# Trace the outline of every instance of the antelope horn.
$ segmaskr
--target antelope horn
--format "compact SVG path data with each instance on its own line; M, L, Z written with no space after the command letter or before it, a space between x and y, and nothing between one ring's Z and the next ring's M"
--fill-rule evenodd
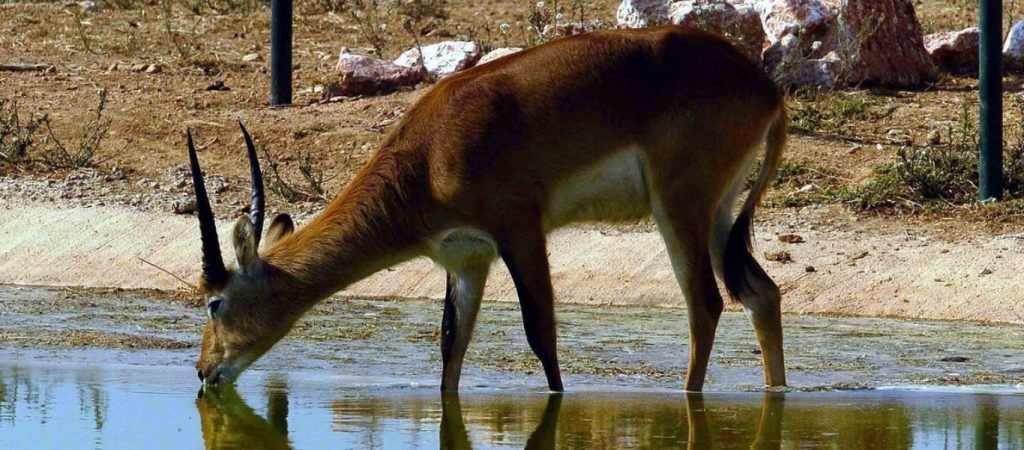
M250 220L253 224L254 228L255 248L259 248L259 244L261 239L265 215L265 199L263 178L254 144L250 135L241 121L238 122L244 137L247 150L252 182L251 205L249 215Z
M221 255L214 217L206 191L201 170L193 141L191 130L187 129L187 138L191 172L196 201L196 208L200 226L203 258L202 263L202 275L207 284L219 285L226 281L227 272Z

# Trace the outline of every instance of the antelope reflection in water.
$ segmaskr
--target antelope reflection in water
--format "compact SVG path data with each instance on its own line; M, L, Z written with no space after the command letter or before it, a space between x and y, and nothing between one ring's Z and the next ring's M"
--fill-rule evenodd
M267 387L267 417L260 416L242 399L232 385L221 386L217 389L201 390L195 404L199 412L203 441L207 449L236 448L292 449L288 437L288 405L287 390L281 382L270 382Z
M196 403L200 415L203 439L207 448L260 448L283 449L291 448L288 438L288 406L287 389L272 383L267 386L267 416L263 417L245 403L232 386L223 386L201 394ZM658 433L658 429L671 435L685 425L686 429L686 448L713 448L718 444L728 447L736 446L735 436L722 432L721 425L710 419L703 394L690 392L680 399L685 417L678 417L677 421L660 419L661 425L647 431ZM572 431L580 425L580 417L575 409L568 411L561 438L556 440L563 399L563 394L553 393L548 396L540 418L524 445L525 449L555 449L562 445L571 444L580 437ZM466 450L474 447L465 419L462 404L458 395L442 395L440 405L439 448L449 450ZM760 416L749 448L755 449L777 449L781 447L784 394L765 393L762 399ZM508 404L506 400L493 405L489 413L497 418L505 415L510 407L520 410L531 409L527 402ZM414 407L407 418L416 422L430 415L431 408ZM619 436L611 438L591 435L592 441L577 444L624 443ZM359 412L387 416L396 412L385 406L383 411L372 406ZM596 430L600 434L618 435L616 423L604 423L610 429ZM650 411L639 411L641 416L649 416ZM335 430L342 432L359 432L355 430ZM591 426L603 426L598 423L590 423ZM683 444L682 438L675 443ZM480 419L478 414L470 416Z

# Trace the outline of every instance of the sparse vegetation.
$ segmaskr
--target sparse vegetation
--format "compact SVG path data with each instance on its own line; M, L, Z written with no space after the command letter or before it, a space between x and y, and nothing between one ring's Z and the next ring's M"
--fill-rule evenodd
M280 161L274 158L264 146L263 151L266 167L268 188L289 203L303 201L312 201L325 202L332 198L324 185L334 177L327 177L322 167L316 162L312 153L299 150L297 154L298 170L301 181L296 181L283 175Z
M836 91L823 91L815 89L800 90L793 97L794 101L790 107L790 119L789 126L792 131L805 134L811 134L825 132L842 132L847 123L852 120L864 120L872 117L869 107L861 97L855 94Z
M23 126L17 103L0 99L0 163L0 167L6 166L13 167L20 165L28 161L28 151L33 144L35 134L46 121L45 117L30 116Z
M971 204L977 202L978 158L978 133L975 116L965 104L961 110L957 123L947 129L943 143L923 146L904 146L896 150L897 161L876 166L873 178L862 184L823 181L821 177L807 176L810 170L805 163L784 163L780 168L776 185L788 188L770 200L776 206L800 206L816 203L843 203L860 210L876 210L893 207L893 212L905 212L939 208L943 206ZM1024 195L1024 119L1019 119L1011 132L1012 140L1004 156L1004 172L1007 195L1010 199ZM857 113L862 108L846 105L831 109L837 114ZM817 183L815 188L800 192L793 191L794 187ZM1014 107L1024 114L1024 102L1017 98Z
M43 121L47 129L47 136L46 149L40 157L40 162L51 168L71 168L90 167L95 164L95 157L103 142L109 133L111 120L103 115L106 105L106 90L101 88L98 92L98 103L92 118L82 123L80 127L76 147L71 147L67 145L54 133L49 120L44 117Z
M49 116L45 114L31 116L24 126L15 102L0 100L0 166L15 167L23 169L33 165L39 165L51 169L70 169L93 166L96 162L95 157L110 129L111 120L103 115L106 105L106 91L102 89L98 91L98 103L89 120L84 121L80 127L75 146L68 145L55 133ZM46 134L40 142L36 137L36 133L41 132L45 128Z

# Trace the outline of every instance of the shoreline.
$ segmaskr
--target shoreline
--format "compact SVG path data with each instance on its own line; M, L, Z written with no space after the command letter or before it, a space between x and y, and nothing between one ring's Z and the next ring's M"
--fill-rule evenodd
M947 242L926 236L869 234L863 231L822 231L761 223L756 230L755 255L783 290L783 313L941 320L959 320L1024 324L1023 285L1015 275L1024 272L1024 240L1013 236L981 237L967 241ZM181 290L182 282L141 261L147 261L191 283L199 271L199 244L194 217L142 211L122 206L71 208L49 203L0 204L0 284L134 289ZM676 283L660 235L654 231L623 231L610 226L601 228L565 228L549 234L549 257L557 302L569 304L685 308L685 302ZM377 273L334 296L374 298L441 298L444 291L444 272L427 258L417 258ZM493 264L484 301L516 301L514 287L503 264ZM766 261L765 253L789 252L794 263ZM778 241L777 234L798 233L805 242L793 244ZM222 248L229 249L227 233L221 232ZM218 227L226 231L231 221L221 221ZM739 305L727 300L727 309L738 309Z

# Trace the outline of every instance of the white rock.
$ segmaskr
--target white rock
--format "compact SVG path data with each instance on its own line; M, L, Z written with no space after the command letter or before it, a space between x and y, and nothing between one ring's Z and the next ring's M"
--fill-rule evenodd
M262 60L261 54L257 53L251 53L243 56L242 59L243 62L254 62Z
M507 48L498 48L491 51L482 56L477 64L478 65L486 63L502 57L516 53L522 50L522 48L514 47Z
M834 6L820 0L754 0L752 6L759 13L765 33L770 43L774 44L780 40L786 35L813 32L822 27L828 26L835 21L837 14Z
M446 41L422 47L423 57L423 64L430 75L434 78L440 78L473 66L480 57L480 48L475 42L461 41ZM401 54L394 62L399 66L415 68L420 66L419 49L413 48Z
M1011 28L1004 43L1003 52L1004 62L1009 69L1018 70L1024 67L1024 19L1014 24Z
M89 12L94 12L98 11L98 4L94 1L83 1L78 4L80 8L84 11Z
M688 0L673 3L669 5L669 21L673 24L684 24L725 37L754 62L760 66L765 35L757 10L748 5L735 5L721 1L717 1L709 3L704 0Z
M617 23L619 27L628 28L640 28L665 24L669 22L669 0L623 0L618 7L616 14Z

